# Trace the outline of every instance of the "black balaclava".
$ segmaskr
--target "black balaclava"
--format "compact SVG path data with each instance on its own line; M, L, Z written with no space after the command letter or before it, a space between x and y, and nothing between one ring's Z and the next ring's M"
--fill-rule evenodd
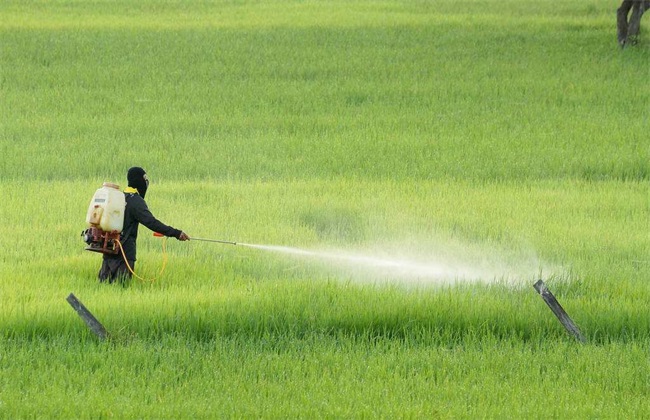
M146 177L146 173L144 169L140 167L133 167L129 169L127 174L128 186L137 189L140 196L144 199L148 186L148 180Z

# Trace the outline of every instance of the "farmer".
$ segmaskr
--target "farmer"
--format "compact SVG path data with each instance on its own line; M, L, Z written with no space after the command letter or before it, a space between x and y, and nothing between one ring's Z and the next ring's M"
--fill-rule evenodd
M144 199L149 183L146 172L141 167L132 167L127 172L128 187L124 191L126 203L123 228L120 237L124 255L120 251L117 255L104 254L103 262L98 275L100 282L106 282L113 283L116 279L125 282L131 278L136 259L136 244L138 232L138 227L140 223L153 231L168 237L174 237L181 241L186 241L191 238L182 231L166 225L155 218L148 208Z

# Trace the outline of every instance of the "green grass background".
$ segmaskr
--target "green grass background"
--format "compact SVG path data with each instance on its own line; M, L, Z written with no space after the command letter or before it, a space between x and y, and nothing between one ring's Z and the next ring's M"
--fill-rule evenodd
M643 32L638 46L619 51L615 41L614 1L288 1L60 1L0 1L0 221L0 418L126 418L239 417L647 418L650 383L649 194L648 41ZM144 166L153 180L147 201L158 218L193 235L253 243L354 251L378 256L461 257L469 260L538 261L540 271L520 276L514 286L504 282L446 285L379 278L248 248L167 241L169 264L154 284L135 282L126 289L96 283L99 256L84 251L80 235L89 199L104 180L124 184L126 168ZM542 276L589 340L579 346L566 334L531 286ZM111 332L112 341L99 344L64 300L73 291ZM161 263L161 243L142 228L137 271L148 278L157 276Z

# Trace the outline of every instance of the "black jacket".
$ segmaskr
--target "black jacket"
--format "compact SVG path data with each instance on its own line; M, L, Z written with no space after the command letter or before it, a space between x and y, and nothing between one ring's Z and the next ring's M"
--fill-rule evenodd
M125 192L126 207L125 211L123 228L120 239L127 260L132 261L136 261L136 243L139 224L141 224L153 231L168 237L174 237L178 238L181 235L182 231L167 225L156 219L149 209L144 199L136 193L129 192ZM116 256L122 258L121 253Z

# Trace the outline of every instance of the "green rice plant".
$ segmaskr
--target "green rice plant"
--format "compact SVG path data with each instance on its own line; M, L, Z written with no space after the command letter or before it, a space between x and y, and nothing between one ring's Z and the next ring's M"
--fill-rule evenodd
M304 4L292 2L224 4L208 2L199 7L170 2L83 5L49 1L37 10L30 4L3 2L3 62L10 63L3 75L3 155L15 158L3 160L0 172L4 178L59 179L106 176L136 161L170 179L305 179L343 177L386 179L415 179L524 180L564 178L648 180L647 117L632 118L649 100L642 89L627 89L643 82L642 67L647 60L646 47L622 53L614 47L609 6L585 0L558 8L555 1L536 2L534 6L510 1L496 4L440 2L397 5L379 2ZM100 156L112 155L113 167L90 164ZM72 146L75 153L57 153Z
M30 181L8 185L11 199L3 208L3 219L9 222L2 233L8 252L2 257L3 295L10 304L3 307L7 336L55 336L62 331L84 331L63 300L72 290L93 302L112 330L157 337L170 333L200 338L247 330L254 336L272 333L299 335L331 331L406 336L415 333L418 340L441 328L444 337L480 326L492 334L529 338L561 330L551 317L540 331L537 324L547 311L540 305L536 317L514 310L525 295L529 306L539 304L531 286L541 275L564 298L584 311L584 321L597 339L647 337L648 325L640 312L647 297L644 281L649 268L638 262L647 254L645 233L635 228L644 224L646 216L641 185L612 183L512 184L474 186L464 183L356 183L356 190L342 187L346 182L316 182L233 184L152 184L147 201L160 218L194 235L220 238L245 243L293 246L308 250L345 253L397 261L441 262L471 267L483 283L446 284L427 274L400 275L345 261L271 253L243 246L167 241L168 266L161 277L163 243L141 227L138 272L144 278L160 277L154 284L134 280L128 289L97 284L100 255L84 251L79 233L84 227L84 210L94 187L84 189L84 182L41 183ZM22 208L37 208L43 202L49 210L25 225ZM333 234L344 225L363 233L354 242ZM452 294L452 301L444 301L444 289ZM67 195L71 200L55 199Z
M3 182L0 221L0 418L369 417L515 418L528 417L647 418L649 321L647 312L649 265L648 117L645 69L649 51L643 37L637 47L619 51L613 31L613 5L595 1L305 1L58 1L0 2L0 155L0 178ZM127 167L144 165L153 181L146 201L158 218L195 236L237 241L237 246L166 240L167 266L162 276L163 242L141 227L136 272L155 282L132 281L127 287L97 283L100 256L85 251L80 236L90 196L105 180L123 185ZM563 329L531 287L542 277L586 336L587 344L577 344ZM64 300L73 292L108 329L111 339L100 343ZM440 279L428 271L394 272L379 263L386 261L430 269L446 265L472 272ZM242 244L293 247L313 254L272 252Z

